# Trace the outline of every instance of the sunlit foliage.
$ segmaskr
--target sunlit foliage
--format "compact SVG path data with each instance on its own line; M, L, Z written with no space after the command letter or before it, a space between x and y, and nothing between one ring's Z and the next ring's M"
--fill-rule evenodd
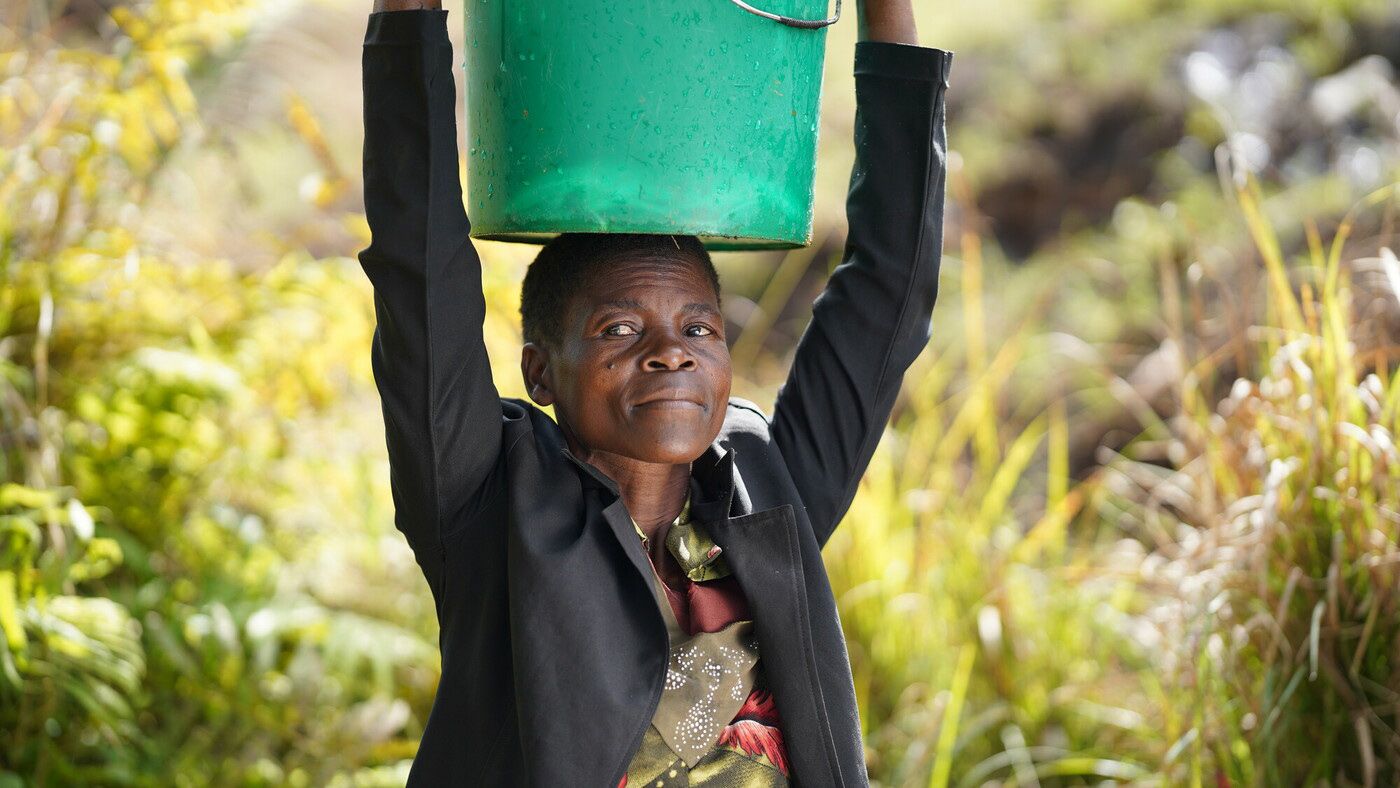
M39 46L5 50L0 88L0 370L0 468L0 623L6 636L0 658L0 774L34 784L393 784L400 781L436 677L436 650L409 607L359 608L309 576L311 540L298 516L308 487L327 497L363 495L358 483L378 477L377 464L348 462L328 474L327 457L298 445L349 389L366 385L370 315L353 260L315 260L294 253L255 275L218 260L188 261L137 234L139 212L164 162L200 124L190 73L213 68L238 43L254 5L243 2L158 2L111 9L118 33L107 50ZM347 505L346 522L382 511ZM301 352L314 340L325 352ZM355 306L328 312L327 302Z

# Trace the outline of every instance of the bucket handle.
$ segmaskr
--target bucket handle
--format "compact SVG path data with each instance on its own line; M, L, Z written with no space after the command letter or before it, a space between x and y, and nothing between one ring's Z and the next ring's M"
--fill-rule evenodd
M794 27L812 29L819 29L835 23L840 18L841 0L836 0L834 15L828 19L820 20L804 20L787 17L758 9L740 0L731 0L734 4L751 13Z

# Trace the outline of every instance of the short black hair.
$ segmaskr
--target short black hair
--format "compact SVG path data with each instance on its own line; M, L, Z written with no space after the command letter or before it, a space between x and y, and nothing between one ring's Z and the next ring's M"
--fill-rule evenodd
M528 268L522 284L520 310L524 340L552 348L560 348L563 338L565 313L570 297L588 286L593 275L606 270L608 263L623 260L669 260L691 264L699 263L713 284L718 303L721 291L719 277L708 251L695 235L627 233L583 233L571 232L558 235L543 246Z

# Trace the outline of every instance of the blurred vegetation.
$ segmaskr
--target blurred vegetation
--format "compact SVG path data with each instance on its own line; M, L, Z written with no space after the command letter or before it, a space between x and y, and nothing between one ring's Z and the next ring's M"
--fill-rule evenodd
M1400 430L1400 263L1391 251L1400 172L1400 14L1374 0L1194 0L1177 4L1044 0L919 7L923 43L959 51L949 108L952 161L944 270L933 345L917 362L850 514L825 551L848 637L873 781L881 785L1379 785L1400 781L1399 600ZM435 618L426 586L393 523L380 416L368 360L374 312L354 253L368 241L355 182L359 102L342 88L356 77L365 8L232 0L50 3L6 7L0 30L0 785L394 785L403 783L438 680ZM839 259L850 152L850 24L831 31L814 246L793 252L720 255L739 394L769 403L826 273ZM517 285L534 248L483 242L489 341L502 394L518 396Z

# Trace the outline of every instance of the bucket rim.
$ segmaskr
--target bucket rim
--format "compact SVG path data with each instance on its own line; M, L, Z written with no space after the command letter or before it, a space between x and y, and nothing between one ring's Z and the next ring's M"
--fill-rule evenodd
M810 237L806 242L792 240L745 236L732 236L671 230L663 232L652 230L599 230L595 228L580 228L560 231L526 231L472 232L470 237L482 240L522 244L544 245L565 232L604 233L629 233L659 235L690 235L696 237L708 251L735 251L788 250L810 246Z

